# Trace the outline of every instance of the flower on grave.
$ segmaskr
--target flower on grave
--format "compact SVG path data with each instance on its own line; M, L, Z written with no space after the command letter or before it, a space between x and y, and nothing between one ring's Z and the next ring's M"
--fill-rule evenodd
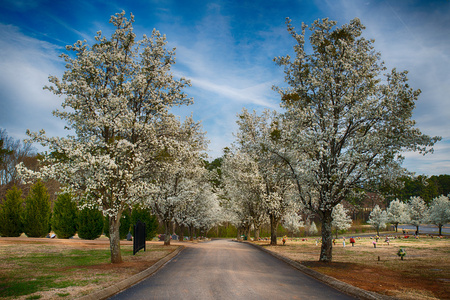
M401 257L402 261L403 259L403 257L406 256L406 251L402 248L401 247L397 253L397 255Z

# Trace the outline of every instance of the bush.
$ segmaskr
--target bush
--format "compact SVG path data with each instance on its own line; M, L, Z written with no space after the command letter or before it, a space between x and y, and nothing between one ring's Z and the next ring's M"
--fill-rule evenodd
M92 240L99 238L101 236L103 229L103 213L96 208L87 208L87 207L79 211L78 216L78 234L79 238L83 239Z
M54 204L52 220L52 227L58 238L66 239L74 236L77 231L77 215L78 211L76 203L71 199L71 195L69 193L59 194Z
M127 235L130 231L131 221L131 217L129 209L125 209L122 214L121 218L120 219L120 224L119 231L120 239L126 239ZM104 225L103 229L106 236L109 237L109 219L107 216L104 221Z
M13 188L7 191L5 198L3 202L0 206L0 235L6 237L17 237L21 235L23 231L23 224L22 220L23 208L23 200L21 197L22 191L15 186Z
M36 184L32 186L29 194L25 201L24 222L24 230L25 234L29 237L45 237L50 231L50 224L51 208L50 204L49 197L47 190L43 183L39 180Z
M137 206L133 208L131 215L131 232L134 237L134 226L137 222L139 220L142 222L146 224L146 240L151 240L156 236L157 230L159 224L157 218L153 215L151 215L151 213L150 209L146 209L140 208Z

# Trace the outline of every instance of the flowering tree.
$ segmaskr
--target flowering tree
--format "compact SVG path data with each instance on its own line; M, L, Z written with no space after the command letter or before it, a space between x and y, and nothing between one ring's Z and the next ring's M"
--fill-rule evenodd
M395 225L396 232L397 232L399 223L405 223L409 221L409 216L408 212L407 205L401 201L397 199L396 199L392 201L391 201L386 211L387 213L388 221L393 224Z
M424 201L421 197L415 196L412 196L407 204L409 219L409 223L414 226L416 226L416 234L419 234L419 228L420 224L426 222L427 218L427 211L428 213L427 207Z
M382 210L381 209L378 205L376 205L370 214L369 217L368 223L372 225L377 231L377 235L379 235L379 230L386 227L386 223L388 222L388 217L386 211Z
M402 161L401 152L407 150L416 150L427 153L439 137L432 138L423 134L414 126L414 122L411 118L413 109L420 91L410 88L407 81L407 72L398 72L394 69L383 78L382 73L385 69L380 59L380 54L374 51L373 42L362 37L363 26L358 18L340 27L336 27L337 22L326 19L315 21L310 28L311 33L309 37L311 48L307 47L305 41L306 24L302 24L301 33L297 33L288 18L287 29L297 43L294 47L295 55L292 59L289 55L275 58L276 63L285 68L285 80L289 87L275 89L281 94L283 113L280 147L271 150L284 160L291 172L298 191L298 200L308 209L317 213L322 223L322 241L320 261L332 262L332 240L331 225L333 208L338 204L356 188L362 188L375 178L395 178L404 171L400 166ZM308 54L306 49L312 49L312 53Z
M154 184L149 178L164 157L163 153L179 143L170 129L174 123L168 110L175 105L191 104L192 100L187 98L182 89L190 83L184 79L175 80L169 71L174 61L174 49L170 51L165 48L166 40L157 30L153 30L151 37L143 36L142 40L136 42L132 27L134 20L132 13L128 21L124 11L111 17L110 21L116 29L109 40L98 31L93 47L81 41L65 48L75 55L62 54L68 68L61 79L50 75L49 80L53 85L45 88L57 95L65 96L62 106L63 110L57 110L52 113L67 122L67 127L74 134L66 137L47 137L44 131L37 133L28 133L34 142L39 142L50 149L50 153L44 156L44 165L37 174L19 167L24 177L53 177L72 191L83 207L97 205L109 219L111 263L121 263L119 228L123 210L145 199Z
M155 188L149 192L147 199L146 204L165 226L165 236L164 245L170 245L170 229L177 210L185 205L188 198L184 195L189 192L197 191L197 186L191 182L201 179L202 174L206 171L203 165L202 157L203 157L202 151L206 150L207 142L205 138L205 134L201 129L201 124L193 121L192 118L187 118L185 122L181 124L176 120L172 120L173 124L165 129L168 135L174 135L176 143L171 145L160 152L159 168L149 175L156 184Z
M270 220L271 234L271 245L277 245L277 228L284 215L289 212L298 212L302 207L301 203L294 204L293 199L293 185L290 174L284 162L269 149L276 149L280 146L280 124L279 116L276 112L266 110L260 117L254 112L251 114L244 108L237 122L239 126L239 130L237 134L237 143L240 150L250 156L254 161L261 178L263 195L261 199L265 210Z
M350 228L352 224L352 220L349 214L348 215L348 210L341 204L337 204L333 209L332 213L332 217L333 221L332 220L332 225L336 230L336 239L338 236L338 230L346 230Z
M186 226L189 231L189 236L192 241L195 229L199 229L206 234L213 227L220 224L223 220L222 208L219 204L217 195L213 193L208 181L198 180L200 181L191 181L192 188L186 190L182 195L185 200L183 204L179 206L175 213L175 221L181 226Z
M304 227L304 223L301 217L297 212L301 210L295 211L297 210L293 209L292 210L284 215L282 219L282 223L283 227L287 229L293 235L300 232L300 227Z
M427 215L428 215L427 219L429 223L434 224L439 227L439 235L442 235L442 226L450 222L450 202L448 197L441 195L441 196L434 198L429 207Z
M265 194L263 179L259 172L256 162L248 155L237 150L234 154L230 152L225 155L222 165L223 191L223 198L229 201L222 201L223 205L230 215L232 223L238 228L238 239L243 230L248 236L251 227L254 226L256 234L255 239L258 239L258 231L261 225L267 221L267 215L263 201Z

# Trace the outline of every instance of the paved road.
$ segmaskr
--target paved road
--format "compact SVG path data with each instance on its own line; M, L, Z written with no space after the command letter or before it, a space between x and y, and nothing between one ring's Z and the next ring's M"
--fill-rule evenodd
M439 229L437 226L426 224L421 224L419 227L419 233L422 234L437 234L439 233ZM398 227L398 232L400 233L402 232L402 228L408 231L410 235L415 233L416 227L411 225L405 224L399 224ZM442 234L445 235L449 235L450 233L450 224L447 224L443 226L442 230Z
M136 285L110 298L115 300L123 299L247 299L355 299L307 276L283 262L260 250L248 245L227 240L215 240L210 242L193 245L186 248L180 254L155 274Z

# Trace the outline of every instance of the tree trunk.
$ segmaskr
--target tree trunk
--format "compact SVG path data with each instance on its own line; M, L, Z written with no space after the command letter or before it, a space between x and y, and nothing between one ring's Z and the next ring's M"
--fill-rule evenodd
M332 222L332 218L331 216L332 210L328 210L323 212L322 213L321 217L322 225L322 243L321 248L320 257L319 261L324 262L331 262L332 260L332 228L331 224Z
M442 229L443 225L440 224L438 225L439 229L439 236L442 236Z
M190 225L188 226L189 236L189 240L192 241L193 241L194 237L193 239L194 234L193 231L194 230L192 225Z
M122 260L120 248L120 232L119 234L120 220L121 214L120 212L117 216L113 217L109 216L109 235L110 245L111 259L111 263L122 263Z
M259 240L260 236L260 226L256 227L255 226L254 235L254 240L257 241Z
M245 232L246 230L246 233L245 234L247 238L247 240L250 240L251 231L251 227L249 224L246 228Z
M171 222L165 220L164 223L165 229L164 246L170 246L170 231L171 227L170 229Z
M242 240L241 233L242 229L240 228L241 227L237 228L237 240Z
M416 235L420 234L419 233L419 225L417 225L416 228Z
M278 222L277 218L273 215L270 215L270 219L271 233L271 240L270 245L277 245L277 228Z
M395 223L395 232L398 232L398 223Z
M180 236L179 240L182 241L184 241L184 231L185 227L184 225L180 225Z

